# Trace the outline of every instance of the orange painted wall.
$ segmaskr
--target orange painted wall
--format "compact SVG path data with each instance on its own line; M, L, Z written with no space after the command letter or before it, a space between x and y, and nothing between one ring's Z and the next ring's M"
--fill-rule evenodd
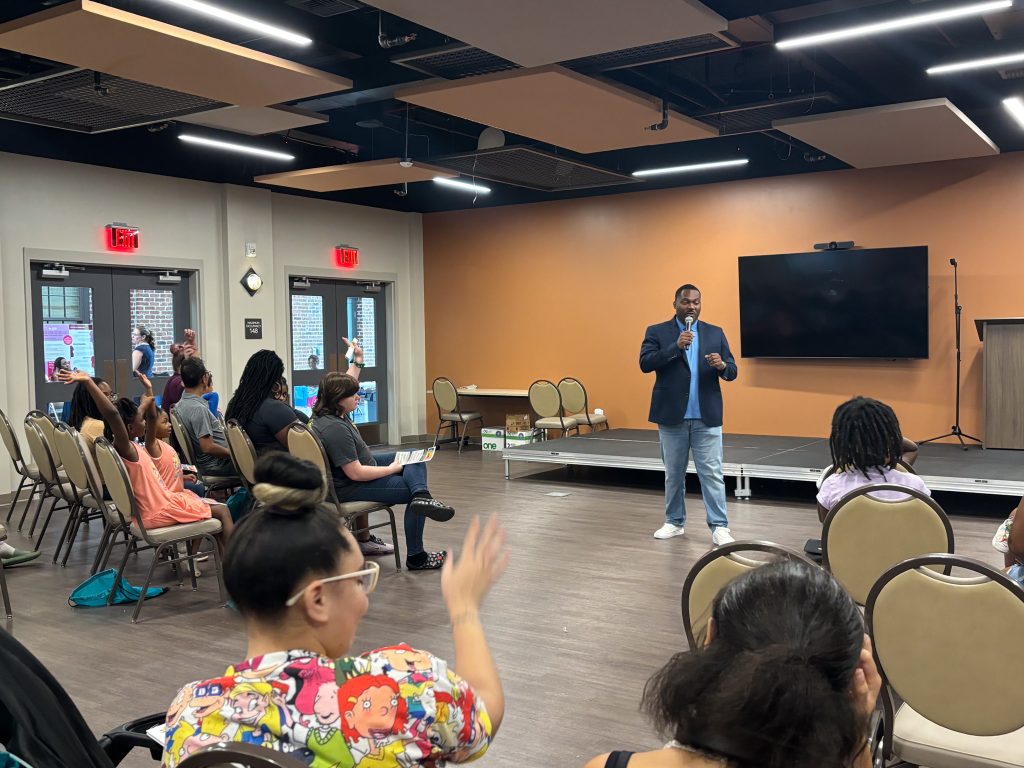
M673 292L678 285L692 281L703 290L703 319L723 326L737 356L739 380L725 385L725 429L730 432L827 436L834 406L851 395L864 394L883 399L896 408L906 434L919 439L946 432L952 420L954 390L951 256L960 260L960 294L964 312L964 395L962 424L966 432L982 436L982 362L974 317L1024 316L1024 153L998 157L883 169L841 171L424 216L424 249L427 389L435 376L446 375L461 385L526 388L534 379L575 375L587 384L592 406L604 408L613 427L646 427L652 376L638 371L638 351L646 325L671 318ZM865 247L928 245L930 249L930 355L928 360L891 362L745 360L739 356L737 256L810 250L814 242L850 238Z

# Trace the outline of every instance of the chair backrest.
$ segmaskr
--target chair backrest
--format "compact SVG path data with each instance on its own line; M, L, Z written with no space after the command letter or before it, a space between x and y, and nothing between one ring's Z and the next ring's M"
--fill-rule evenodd
M567 413L571 415L586 413L588 408L587 397L585 389L581 382L576 379L570 377L566 377L559 381L557 386L561 397L562 405Z
M1024 692L1020 672L1024 667L1024 587L993 568L977 561L949 554L930 554L902 561L885 572L873 586L868 597L865 614L879 670L895 692L920 715L945 728L974 736L996 736L1024 728ZM949 571L954 567L972 572L966 577L944 575L934 569Z
M320 471L328 492L328 496L333 503L337 504L329 458L318 435L307 424L295 423L290 426L287 437L289 453L299 458L313 463Z
M453 383L448 379L444 377L439 377L433 381L432 390L434 398L440 413L459 412L459 398L457 389Z
M137 510L134 494L131 487L130 480L121 458L112 444L104 438L99 438L95 442L97 466L105 486L110 496L117 514L116 519L111 513L108 505L104 504L104 514L109 522L118 523L137 522L145 539L145 529Z
M61 465L53 439L56 422L40 410L31 410L26 417L26 424L30 421L38 427L50 451L54 464L55 469L60 469Z
M848 493L836 503L825 520L822 535L823 566L829 570L859 604L864 605L871 588L880 576L897 563L915 556L939 552L953 553L954 539L951 524L941 507L929 496L906 486L891 484L868 484ZM895 500L883 500L870 495L881 491L898 492L902 498Z
M178 446L178 450L184 455L187 464L195 466L196 462L192 453L192 444L188 433L178 417L172 409L169 415L173 433Z
M732 580L764 564L782 559L791 559L811 563L802 554L788 548L767 541L737 541L712 550L697 560L684 581L681 599L681 607L684 630L691 649L695 649L699 638L703 632L711 615L711 607L717 595ZM762 553L773 556L767 559L754 559L744 555L750 553Z
M20 444L8 418L2 409L0 409L0 436L5 446L15 465L16 470L20 473L24 467L24 458L20 448Z
M43 481L51 486L58 483L57 465L50 448L40 428L35 421L26 418L25 427L25 433L30 453Z
M559 390L554 383L548 380L537 380L531 384L528 393L531 407L540 418L558 417L562 416L562 402Z
M83 494L92 494L99 502L100 496L96 496L96 490L93 483L77 431L69 425L63 422L56 425L54 433L54 444L64 469L80 500Z
M249 437L237 420L231 419L226 424L225 431L232 460L246 489L251 492L252 487L255 483L254 476L254 468L257 458L257 453Z
M910 474L918 474L913 467L902 459L897 462L896 470L902 472ZM820 481L822 482L827 478L836 473L835 465L830 464L823 472Z
M224 742L217 741L194 752L179 763L179 768L218 768L232 766L241 766L245 768L307 768L307 764L290 755L253 744Z

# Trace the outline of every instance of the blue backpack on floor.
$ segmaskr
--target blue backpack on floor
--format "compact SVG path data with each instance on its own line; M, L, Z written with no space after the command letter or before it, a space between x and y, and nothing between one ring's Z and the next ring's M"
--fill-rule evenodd
M99 607L106 606L114 584L117 573L116 569L111 568L93 575L74 589L68 601L72 607ZM113 599L113 604L133 603L137 601L142 591L139 587L133 586L122 577L120 581L118 590ZM168 590L164 587L151 587L147 590L146 599L160 595Z

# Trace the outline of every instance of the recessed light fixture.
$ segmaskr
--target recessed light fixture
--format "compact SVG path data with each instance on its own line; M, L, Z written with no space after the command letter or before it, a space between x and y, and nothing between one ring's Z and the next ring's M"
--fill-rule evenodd
M930 75L945 74L971 70L996 67L1011 64L1024 62L1024 52L995 56L958 62L930 67L925 71Z
M993 0L985 2L894 18L889 20L853 26L832 31L796 37L776 42L777 49L789 49L835 42L921 26L972 16L1009 8L1013 5L1012 0Z
M183 142L244 154L248 154L272 159L293 161L296 157L286 153L273 151L251 146L186 134L180 134L178 138Z
M1023 130L1024 128L1024 100L1020 97L1012 97L1004 100L1003 105L1010 114L1018 123Z
M741 166L749 163L749 159L745 158L677 166L641 170L633 172L631 176L638 177L644 177L668 174L691 172L731 167Z
M440 185L464 191L482 194L487 194L491 192L490 188L480 185L458 180L441 177L434 177L433 181Z
M161 0L161 2L179 7L192 12L214 18L234 26L251 31L258 32L269 37L296 45L304 46L313 43L312 39L307 37L232 11L207 3L196 0Z

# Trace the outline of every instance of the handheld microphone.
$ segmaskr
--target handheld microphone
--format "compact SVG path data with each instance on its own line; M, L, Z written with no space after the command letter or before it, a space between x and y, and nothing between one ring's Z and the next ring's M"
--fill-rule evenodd
M691 316L687 316L684 321L685 325L685 331L690 332L692 328L695 319ZM686 344L688 345L684 348L687 352L690 348L690 344Z

